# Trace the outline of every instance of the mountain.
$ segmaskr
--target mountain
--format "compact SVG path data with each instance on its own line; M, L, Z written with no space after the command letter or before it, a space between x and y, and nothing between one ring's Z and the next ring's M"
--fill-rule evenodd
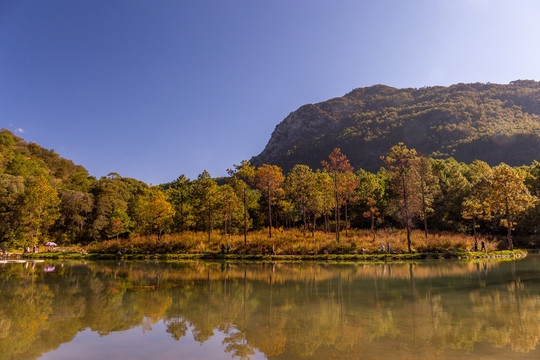
M276 127L263 151L250 160L254 165L259 166L265 163L281 166L286 171L296 164L306 164L313 168L321 168L320 162L328 157L335 147L339 147L347 155L355 169L361 168L371 171L377 170L382 164L380 157L386 154L391 147L401 142L428 156L437 158L452 157L459 161L468 162L479 159L494 165L504 162L510 165L530 164L534 160L540 160L540 82L529 80L518 80L505 85L488 83L458 84L447 87L442 86L399 89L383 85L355 89L344 96L319 103L305 105L290 114Z

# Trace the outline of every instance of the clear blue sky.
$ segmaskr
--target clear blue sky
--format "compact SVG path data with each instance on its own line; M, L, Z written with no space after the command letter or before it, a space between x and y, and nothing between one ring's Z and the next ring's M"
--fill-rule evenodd
M466 82L486 82L505 83L518 79L540 80L540 1L440 0L411 1L279 0L152 1L116 0L0 0L0 126L17 132L27 140L55 150L64 157L84 166L96 177L112 172L156 184L173 180L182 173L193 179L206 168L214 176L225 176L227 168L262 151L276 125L292 111L303 105L343 95L354 88L382 84L398 87L418 87Z

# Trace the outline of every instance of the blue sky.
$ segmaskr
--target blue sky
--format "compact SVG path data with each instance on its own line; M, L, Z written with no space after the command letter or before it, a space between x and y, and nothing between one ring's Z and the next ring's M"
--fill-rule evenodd
M343 95L355 88L379 84L401 87L418 87L469 82L507 83L517 79L540 80L540 1L440 0L412 1L280 0L254 1L242 0L190 1L80 0L48 1L0 0L0 127L7 128L86 167L92 175L99 177L114 172L155 184L172 181L182 173L193 179L206 168L214 176L225 176L227 168L262 151L276 125L299 106Z

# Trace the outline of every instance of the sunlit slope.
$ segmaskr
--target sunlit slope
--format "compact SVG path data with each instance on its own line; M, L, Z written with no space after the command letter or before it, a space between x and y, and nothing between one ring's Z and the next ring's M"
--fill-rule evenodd
M505 162L511 165L529 164L534 160L540 159L540 82L519 80L506 85L483 83L459 84L448 87L434 87L399 89L381 85L356 89L344 96L316 104L305 105L289 115L277 126L263 152L251 160L256 166L263 163L276 164L287 170L299 162L316 168L320 167L320 161L326 158L335 147L340 147L355 167L373 171L382 165L380 158L396 143L402 142L429 156L438 157L455 157L458 161L471 162L476 159L481 159L493 165Z

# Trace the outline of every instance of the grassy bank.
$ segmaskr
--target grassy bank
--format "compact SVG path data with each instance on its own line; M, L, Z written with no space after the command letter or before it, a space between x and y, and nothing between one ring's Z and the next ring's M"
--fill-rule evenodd
M381 243L385 246L385 253L389 244L391 253L400 254L407 252L407 243L405 231L392 229L378 231L374 234L368 230L350 230L346 236L344 231L338 244L334 234L321 232L303 234L299 229L288 230L276 229L273 233L273 238L269 239L267 231L258 231L250 233L246 244L242 235L227 235L215 233L209 239L207 233L195 232L187 232L180 234L165 235L159 240L154 236L133 236L128 239L102 241L87 247L85 251L90 253L113 254L121 253L130 254L199 254L220 252L221 245L229 245L230 253L246 255L262 254L263 246L269 253L273 246L276 255L303 255L364 253L373 254L382 252ZM474 238L466 235L439 232L430 234L426 240L423 231L412 231L412 248L414 253L429 253L436 252L443 253L453 251L466 251L474 248ZM485 238L480 238L485 242L487 251L493 251L498 249L498 242Z
M436 259L445 258L487 258L501 256L525 256L521 251L498 251L498 242L485 238L479 238L486 244L486 252L473 252L474 238L466 235L447 233L431 233L426 240L423 231L413 231L412 236L413 254L407 253L406 233L402 230L380 230L375 233L365 230L354 230L342 235L339 244L335 238L335 234L320 232L303 234L301 230L286 230L276 229L272 240L264 230L250 233L246 244L242 235L227 235L214 233L209 239L207 233L191 232L163 236L159 241L156 236L133 236L128 239L108 240L85 246L63 248L59 251L24 255L29 258L54 259L148 259L177 260L204 259L247 260L295 261L297 260L376 261ZM225 255L221 254L221 245L230 247L229 253ZM273 245L275 254L270 254ZM384 252L380 245L384 245Z

